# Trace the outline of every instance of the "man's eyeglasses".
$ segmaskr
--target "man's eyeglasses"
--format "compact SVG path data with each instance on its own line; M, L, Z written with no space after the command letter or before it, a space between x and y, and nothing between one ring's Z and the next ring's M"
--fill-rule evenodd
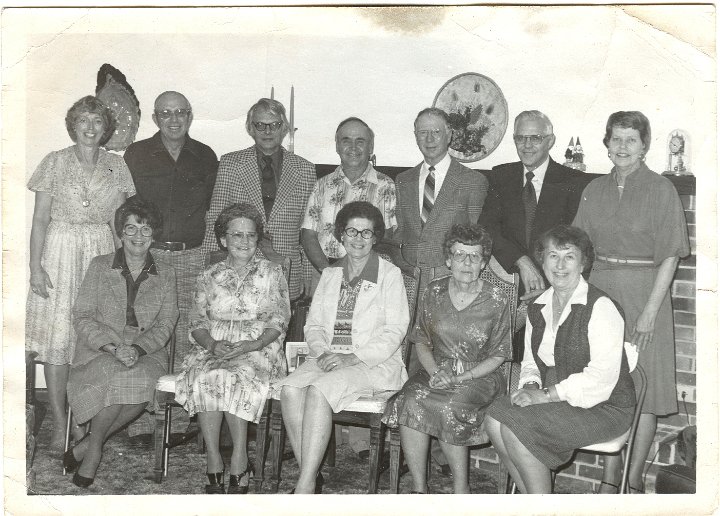
M514 142L519 145L529 142L533 145L538 145L542 143L545 139L552 135L522 135L514 134L513 137Z
M139 227L134 225L129 224L124 226L123 233L128 236L135 236L139 230L141 235L144 237L148 237L152 236L153 232L152 227L146 225L146 226Z
M477 264L481 262L483 258L480 254L476 253L468 253L463 250L459 250L452 253L453 260L460 263L464 263L468 257L473 264Z
M414 131L417 138L423 139L427 139L428 136L432 135L434 139L438 139L444 131L441 129L433 129L431 130L418 130Z
M351 227L347 227L343 233L351 238L355 237L359 234L363 239L368 240L372 238L375 234L373 230L367 229L360 231L358 229Z
M259 122L252 122L252 124L257 130L261 132L265 132L266 128L270 128L270 132L275 132L279 130L282 126L282 122L277 121L269 123Z
M156 116L161 119L164 120L170 119L174 114L178 118L186 118L192 113L191 109L181 109L169 110L165 109L167 110L155 111Z
M250 240L254 240L258 237L256 232L229 232L225 235L230 238L237 240L245 239Z

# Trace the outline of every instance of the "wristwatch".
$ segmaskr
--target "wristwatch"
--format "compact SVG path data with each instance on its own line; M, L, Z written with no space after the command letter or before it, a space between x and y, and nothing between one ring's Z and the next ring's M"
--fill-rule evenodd
M528 382L523 385L523 388L532 387L536 388L534 389L539 389L540 387L538 383L534 381L530 381L532 382Z
M544 388L542 389L545 394L548 398L549 399L551 399L551 396L548 388Z

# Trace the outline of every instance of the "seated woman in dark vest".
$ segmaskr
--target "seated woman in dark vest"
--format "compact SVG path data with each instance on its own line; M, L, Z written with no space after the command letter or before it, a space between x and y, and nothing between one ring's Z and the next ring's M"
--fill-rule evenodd
M537 241L535 254L550 284L550 288L533 301L528 310L524 359L522 363L518 391L495 401L486 412L485 425L493 445L520 490L525 493L551 493L551 471L569 461L575 449L618 437L630 427L635 404L635 392L623 346L624 324L621 312L607 295L583 279L582 271L591 266L594 255L592 243L585 231L571 226L558 226L544 233Z

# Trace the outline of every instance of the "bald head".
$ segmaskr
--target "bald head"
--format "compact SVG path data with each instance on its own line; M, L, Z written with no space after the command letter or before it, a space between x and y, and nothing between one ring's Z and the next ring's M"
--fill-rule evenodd
M167 149L176 148L183 145L193 118L190 104L184 95L175 91L166 91L157 97L154 106L153 120L160 130L162 140Z

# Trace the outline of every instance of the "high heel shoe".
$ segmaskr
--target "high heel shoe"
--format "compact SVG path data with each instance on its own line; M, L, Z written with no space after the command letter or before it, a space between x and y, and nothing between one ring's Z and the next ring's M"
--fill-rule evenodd
M248 465L244 471L238 475L230 474L229 478L229 482L227 490L227 494L247 494L249 485L249 476L251 472L254 472L254 468L249 462ZM247 476L248 478L248 484L244 485L239 485L239 480Z
M205 487L206 494L224 494L224 468L223 471L216 473L207 473L207 477L209 482Z
M88 478L83 476L76 472L73 477L72 482L77 486L83 488L87 488L94 483L94 478Z
M77 460L74 454L74 449L91 434L87 433L63 454L63 467L66 473L72 473L79 467L83 460Z

